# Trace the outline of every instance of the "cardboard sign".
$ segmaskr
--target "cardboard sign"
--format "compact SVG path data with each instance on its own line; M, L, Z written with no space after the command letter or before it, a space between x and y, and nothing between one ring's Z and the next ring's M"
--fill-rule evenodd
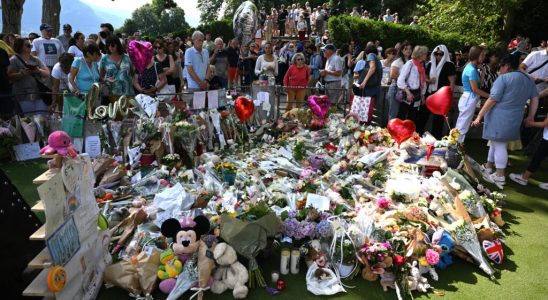
M18 161L23 161L33 159L40 158L40 147L38 142L33 142L35 143L31 143L21 144L13 146L13 149L15 153L16 159Z
M193 97L193 104L192 108L195 109L203 109L205 108L206 92L194 92Z
M213 90L208 92L208 108L211 109L218 108L219 104L219 91L217 90Z

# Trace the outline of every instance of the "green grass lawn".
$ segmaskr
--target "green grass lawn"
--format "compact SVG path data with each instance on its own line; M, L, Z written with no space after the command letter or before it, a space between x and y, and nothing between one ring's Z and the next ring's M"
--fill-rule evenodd
M545 161L541 169L527 187L520 186L508 180L504 191L507 195L507 205L504 209L503 217L507 224L504 229L507 234L504 250L505 258L503 264L495 267L497 281L491 281L476 266L456 259L454 264L444 271L438 271L440 282L431 282L435 289L444 292L446 296L440 297L432 293L426 294L415 294L416 298L421 299L439 298L446 299L548 299L548 269L542 265L546 260L543 254L547 253L548 237L548 192L537 187L538 181L548 182L548 165ZM2 164L0 166L16 185L29 204L33 205L37 199L36 187L31 181L46 169L45 160L35 160L37 161ZM394 290L384 293L378 282L370 283L358 277L346 284L356 287L347 289L348 293L329 297L335 299L396 299ZM290 275L282 277L286 280L286 290L275 299L314 299L319 298L306 291L304 269L301 265L301 273L297 275ZM467 152L480 162L484 162L487 149L483 141L470 141L467 146ZM521 172L527 165L529 159L517 153L512 153L511 158L512 166L506 172ZM129 299L127 292L117 288L101 290L98 299ZM270 277L270 271L278 268L279 260L278 255L273 255L263 263L263 273L268 283ZM268 296L263 289L251 290L248 299L263 299ZM233 299L231 291L219 296L208 293L204 296L208 299ZM158 291L154 293L154 299L165 299Z

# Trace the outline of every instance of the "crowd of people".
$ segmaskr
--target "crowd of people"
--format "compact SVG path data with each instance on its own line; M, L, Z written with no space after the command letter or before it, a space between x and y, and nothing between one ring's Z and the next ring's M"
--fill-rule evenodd
M86 94L94 83L101 83L104 102L113 102L122 95L131 96L141 93L153 96L164 91L168 85L177 93L222 88L229 89L249 86L256 80L268 81L284 87L288 103L286 109L302 106L307 95L321 87L333 105L368 98L368 103L358 103L358 112L366 112L367 116L357 116L360 121L370 123L375 101L384 100L388 109L388 120L395 118L414 120L419 134L429 131L436 139L441 139L446 121L443 116L433 114L425 105L425 99L445 86L450 86L458 99L458 115L455 126L461 134L459 141L463 143L471 126L477 126L484 120L483 137L490 142L489 156L483 168L489 180L504 185L508 151L520 138L520 123L507 120L521 120L524 116L523 108L529 100L529 109L524 121L527 126L546 127L546 123L534 119L540 98L546 98L548 85L548 51L544 41L534 49L528 40L519 36L508 44L508 53L489 51L483 46L464 45L462 49L450 49L441 44L431 49L405 41L384 49L379 41L370 41L360 44L357 38L337 47L332 42L326 23L330 11L327 5L311 8L307 3L303 8L297 4L272 10L270 15L260 9L260 27L254 41L246 45L237 39L227 40L197 31L184 41L169 35L150 41L154 49L154 55L142 71L138 72L128 55L128 47L131 40L141 41L141 34L137 32L129 37L123 34L115 35L113 26L108 23L101 24L99 33L86 36L79 32L73 34L70 24L64 24L62 35L53 38L53 28L47 24L40 25L40 36L34 34L24 37L6 34L0 43L1 110L3 115L10 115L16 112L22 115L59 110L62 105L61 92L68 91L76 95ZM547 154L548 131L545 127L542 141L528 171L521 175L511 174L510 179L525 184ZM397 14L391 14L388 9L382 17L385 22L398 22ZM349 14L361 17L368 12L355 8ZM43 96L44 87L50 87L54 97ZM474 117L482 102L484 107ZM276 35L286 37L273 40ZM289 37L298 36L298 40Z

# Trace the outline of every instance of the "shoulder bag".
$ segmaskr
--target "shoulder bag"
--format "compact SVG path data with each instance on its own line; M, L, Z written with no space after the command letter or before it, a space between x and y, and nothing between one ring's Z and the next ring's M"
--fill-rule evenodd
M52 90L46 85L38 78L37 78L35 74L30 75L35 79L39 93L40 97L45 104L49 106L53 103L52 94L51 95ZM37 66L32 67L25 63L23 59L17 55L16 56L21 62L25 67L29 69Z
M398 86L395 96L395 100L398 102L406 102L406 94L404 89L400 89ZM413 67L412 65L411 67L407 75L406 76L405 81L406 83L410 75L411 71Z

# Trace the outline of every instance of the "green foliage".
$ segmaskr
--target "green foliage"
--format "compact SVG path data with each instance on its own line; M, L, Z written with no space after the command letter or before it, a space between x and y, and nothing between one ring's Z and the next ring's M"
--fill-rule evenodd
M228 41L234 38L234 32L232 26L232 21L227 19L222 19L224 20L214 21L207 24L203 24L199 25L197 29L204 33L209 32L211 33L213 39L220 36L227 45Z
M392 47L397 43L406 40L410 41L413 45L425 45L431 49L438 45L443 43L451 49L460 49L465 42L476 43L479 41L471 36L466 36L452 33L430 30L421 26L413 26L368 20L347 16L337 16L329 19L329 28L330 32L334 32L333 37L336 44L348 43L352 39L362 45L369 41L381 40L385 48Z
M144 35L152 36L165 35L165 34L187 29L190 27L185 20L185 13L183 9L178 7L168 0L154 0L151 4L148 3L140 7L133 12L131 19L126 19L123 26L116 31L132 34L134 32L139 31Z

